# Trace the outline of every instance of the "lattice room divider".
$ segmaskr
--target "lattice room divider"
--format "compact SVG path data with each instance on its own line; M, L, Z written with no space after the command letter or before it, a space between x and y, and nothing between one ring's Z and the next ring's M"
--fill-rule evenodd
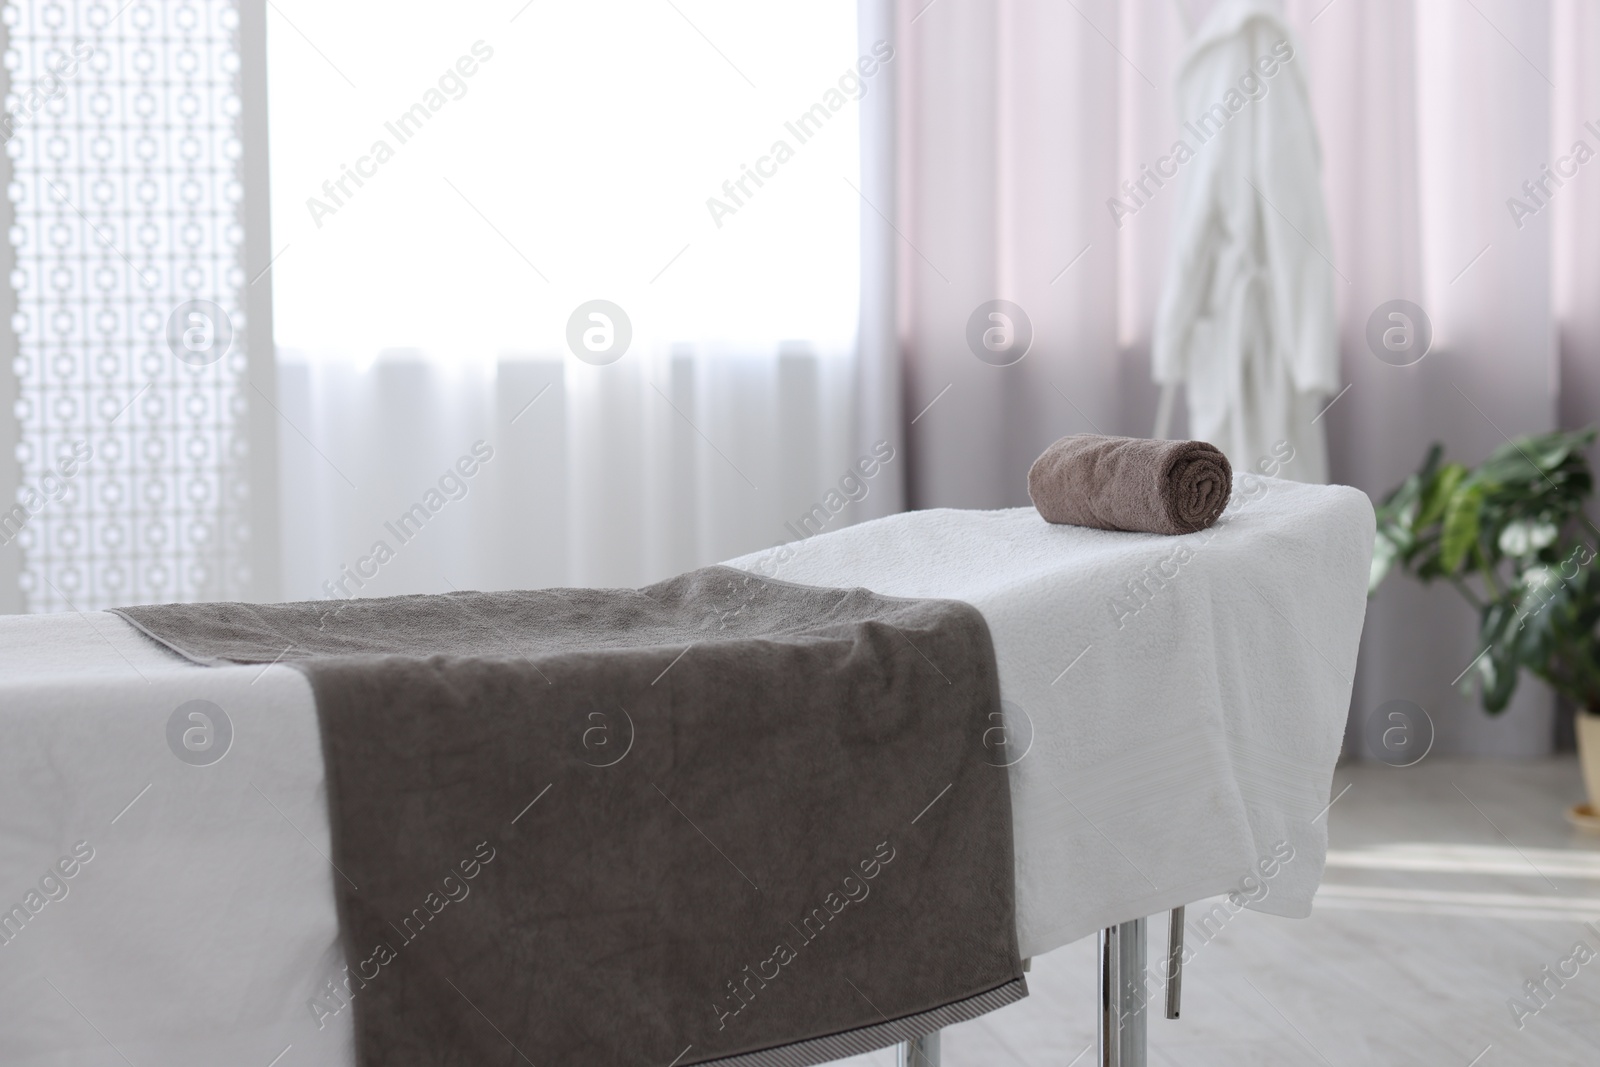
M273 597L277 577L276 452L266 154L264 1L248 0L13 0L2 8L6 75L5 169L10 367L0 391L16 418L0 421L0 574L0 611L88 610L123 603Z

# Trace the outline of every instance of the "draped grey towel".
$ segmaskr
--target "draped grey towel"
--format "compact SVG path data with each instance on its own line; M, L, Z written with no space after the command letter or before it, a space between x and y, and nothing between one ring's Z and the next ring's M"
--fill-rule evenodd
M968 604L800 586L713 566L640 590L564 589L274 605L210 604L129 607L118 613L158 641L201 663L287 663L306 673L315 694L326 759L335 885L361 1067L479 1067L484 1064L814 1064L869 1050L972 1017L1027 995L1016 945L1009 787L982 735L1001 721L994 653L984 618Z
M1083 434L1061 438L1048 447L1033 464L1028 477L1030 499L1048 522L1126 531L1138 531L1173 535L1197 532L1213 524L1225 508L1231 492L1231 467L1225 455L1211 444L1198 441L1168 441Z

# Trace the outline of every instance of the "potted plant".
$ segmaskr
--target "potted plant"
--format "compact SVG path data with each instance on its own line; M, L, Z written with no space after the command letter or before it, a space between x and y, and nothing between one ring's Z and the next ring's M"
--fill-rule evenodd
M1374 592L1389 572L1396 568L1426 583L1445 580L1478 611L1480 654L1464 677L1468 686L1476 683L1483 708L1492 715L1507 707L1522 669L1533 673L1576 706L1579 750L1590 802L1573 810L1574 822L1600 827L1600 579L1595 562L1600 533L1582 510L1595 485L1584 450L1595 440L1597 428L1526 436L1506 443L1475 469L1443 460L1443 445L1434 442L1421 468L1390 493L1377 508L1377 532L1369 589Z

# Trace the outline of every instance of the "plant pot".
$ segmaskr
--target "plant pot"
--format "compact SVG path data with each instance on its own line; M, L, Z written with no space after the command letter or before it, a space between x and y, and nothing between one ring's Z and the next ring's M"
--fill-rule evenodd
M1575 724L1579 757L1588 794L1588 812L1591 817L1600 817L1600 714L1580 711L1575 718Z

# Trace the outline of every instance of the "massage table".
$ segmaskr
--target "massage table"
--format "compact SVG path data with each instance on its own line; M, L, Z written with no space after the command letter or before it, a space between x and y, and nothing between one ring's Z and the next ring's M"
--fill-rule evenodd
M1295 918L1308 915L1326 855L1326 806L1350 697L1373 538L1373 509L1361 492L1242 475L1223 520L1203 533L1170 538L1045 524L1033 510L907 512L730 561L729 565L788 582L866 587L889 596L958 598L977 607L992 630L1004 717L991 728L984 758L1010 767L1019 947L1030 958L1097 932L1101 941L1101 1063L1143 1065L1145 1003L1164 975L1143 975L1145 918L1224 893L1253 909ZM200 668L161 648L111 613L0 617L0 913L18 903L63 856L93 853L28 922L0 945L0 1061L12 1067L230 1063L288 1067L353 1064L350 1012L319 1021L306 1005L342 966L316 709L305 677L284 665ZM198 699L226 709L227 755L178 759L168 729L176 708ZM937 1033L902 1049L912 1060L937 1062Z

